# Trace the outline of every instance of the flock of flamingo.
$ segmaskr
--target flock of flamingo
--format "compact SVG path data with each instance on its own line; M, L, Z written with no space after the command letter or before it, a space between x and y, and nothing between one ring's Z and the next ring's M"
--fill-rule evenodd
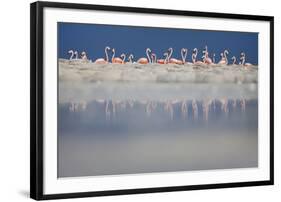
M116 114L121 111L125 111L132 108L137 105L142 107L145 112L147 117L150 117L154 111L162 109L170 117L170 121L174 119L174 112L176 107L179 107L181 112L181 116L183 120L188 119L188 112L190 108L192 111L192 116L193 120L198 120L199 112L199 107L203 108L202 109L203 117L204 121L208 121L209 117L209 113L212 108L214 112L217 108L220 110L226 115L228 115L230 108L235 109L239 106L241 110L241 112L245 112L246 108L246 99L231 99L223 98L219 99L206 99L202 101L190 100L177 100L179 99L162 101L138 100L112 100L98 99L94 101L94 102L102 105L104 109L106 120L110 120L116 117ZM87 102L83 101L84 102L71 102L69 106L69 111L74 112L85 111L87 108Z
M234 65L240 65L246 67L252 66L252 63L246 63L246 55L244 52L240 52L239 63L234 55L231 59L230 63L228 59L228 54L229 54L228 50L224 50L220 55L220 59L216 64L215 58L215 54L212 55L212 58L210 58L207 45L203 50L202 55L203 53L202 60L197 60L198 50L197 48L194 48L192 52L192 61L188 63L187 59L188 49L183 47L180 52L181 55L181 59L174 58L172 57L173 53L173 48L170 48L163 54L164 58L157 59L157 55L152 52L150 48L147 48L145 52L147 57L142 57L134 61L134 55L130 54L126 59L126 54L124 53L121 54L120 57L115 57L116 50L113 47L112 49L107 45L104 50L105 54L105 58L99 58L93 61L93 63L98 64L105 64L112 63L119 64L132 63L147 64L151 63L166 64L176 64L181 65L185 64L206 65L214 65L212 64L225 65L231 64ZM92 60L89 60L85 51L81 52L79 59L78 51L69 50L68 53L70 56L69 60L80 60L88 62L92 62ZM109 58L109 52L111 52L111 58Z

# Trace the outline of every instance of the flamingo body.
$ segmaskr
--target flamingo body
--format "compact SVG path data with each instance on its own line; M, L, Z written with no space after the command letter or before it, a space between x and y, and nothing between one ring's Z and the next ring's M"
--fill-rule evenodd
M107 64L108 63L105 59L101 58L97 58L99 59L96 59L94 63L97 64Z
M157 62L159 64L166 64L165 59L158 59Z
M142 64L148 64L149 62L147 58L141 58L139 59L138 59L137 63Z
M117 57L113 58L112 59L112 63L119 64L123 64L123 60L121 58Z

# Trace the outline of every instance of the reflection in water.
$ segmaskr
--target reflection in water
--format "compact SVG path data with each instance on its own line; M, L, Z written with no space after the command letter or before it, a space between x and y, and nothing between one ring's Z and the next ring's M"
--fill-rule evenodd
M156 101L146 100L107 100L101 99L95 100L89 103L85 102L73 102L65 104L61 104L60 107L68 106L69 112L79 112L88 111L87 106L91 106L94 114L97 111L104 111L104 116L107 121L116 119L116 113L122 112L130 114L133 110L134 111L138 110L139 113L145 112L147 118L151 117L153 112L158 113L161 111L166 113L170 118L170 120L174 120L174 110L178 110L181 117L184 120L188 119L189 115L188 114L189 110L193 111L191 115L193 120L198 120L199 113L198 109L201 109L202 116L204 121L208 122L210 112L219 113L218 111L222 112L227 117L230 110L234 111L238 109L237 106L237 102L241 112L245 113L246 109L246 103L248 102L252 104L253 100L239 99L229 99L225 98L217 99L212 99L208 98L203 100L185 100L187 99L179 100ZM129 117L127 114L125 117Z
M141 100L127 99L122 100L110 99L96 99L91 101L67 102L59 103L59 133L58 140L59 144L58 177L85 176L158 172L219 169L256 167L258 163L257 149L258 106L257 99L232 99L224 98L188 99L172 99L159 101L146 99Z
M247 68L242 65L203 65L186 64L182 65L172 64L163 65L153 63L145 65L132 63L121 64L101 64L74 62L59 58L58 137L58 177L66 177L146 173L218 169L249 168L258 166L258 65Z

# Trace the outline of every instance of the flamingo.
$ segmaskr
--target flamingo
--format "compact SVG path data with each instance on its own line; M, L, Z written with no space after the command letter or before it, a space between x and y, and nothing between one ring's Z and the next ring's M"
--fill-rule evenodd
M222 57L218 64L225 65L229 64L228 63L227 55L229 54L228 50L224 50L224 51L225 52L221 53L221 57Z
M232 65L236 65L236 57L234 55L231 59L232 61Z
M151 57L150 59L151 49L149 48L146 49L146 54L147 58L142 57L144 58L139 58L137 62L138 63L142 64L146 64L151 63Z
M81 54L81 59L84 60L88 60L87 55L85 51L84 50Z
M168 58L169 54L166 52L162 55L166 58L164 59L158 59L157 62L159 64L167 64L168 62Z
M109 61L108 52L110 49L110 47L108 46L106 46L105 49L104 48L106 58L104 59L105 58L100 58L96 59L94 63L97 64L107 64Z
M78 60L78 51L76 51L74 52L75 58L75 60Z
M196 61L197 56L198 52L198 50L199 49L195 48L193 50L192 56L192 60L193 64L201 65L205 63L201 61Z
M112 51L113 55L112 56L112 60L111 58L112 62L112 63L119 64L124 64L125 58L124 56L126 55L124 53L120 55L122 56L119 56L122 58L116 57L115 56L115 50L113 47Z
M212 56L213 64L215 64L215 53L213 53L213 58Z
M166 64L167 62L168 53L165 52L163 55L164 55L165 59L158 59L157 62L159 64Z
M246 57L245 53L243 52L241 52L240 57L240 63L239 64L243 66L249 67L253 65L250 63L245 63Z
M126 59L126 56L123 52L120 56L122 60L122 64L124 64Z
M157 61L157 55L154 53L152 53L151 56L151 61L152 63L156 63Z
M188 49L184 48L181 49L182 65L183 64L187 63L186 62L186 59L188 51Z
M129 63L135 63L133 61L134 57L133 53L132 55L131 53L128 58Z
M69 55L70 53L70 57L69 60L73 60L74 55L74 51L73 50L69 50L68 53Z
M168 51L169 55L168 59L168 63L175 64L183 64L183 62L182 61L175 58L171 58L171 57L173 53L173 48L169 48Z
M209 58L208 54L209 56L209 54L207 46L205 46L205 49L203 51L203 62L207 64L212 64L212 62L211 58Z

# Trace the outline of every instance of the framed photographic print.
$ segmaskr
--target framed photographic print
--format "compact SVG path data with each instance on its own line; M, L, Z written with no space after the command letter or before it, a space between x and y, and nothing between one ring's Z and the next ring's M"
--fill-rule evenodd
M80 197L161 192L264 185L273 185L273 49L274 18L269 16L246 15L127 7L48 2L36 2L31 4L31 192L31 197L36 200Z

